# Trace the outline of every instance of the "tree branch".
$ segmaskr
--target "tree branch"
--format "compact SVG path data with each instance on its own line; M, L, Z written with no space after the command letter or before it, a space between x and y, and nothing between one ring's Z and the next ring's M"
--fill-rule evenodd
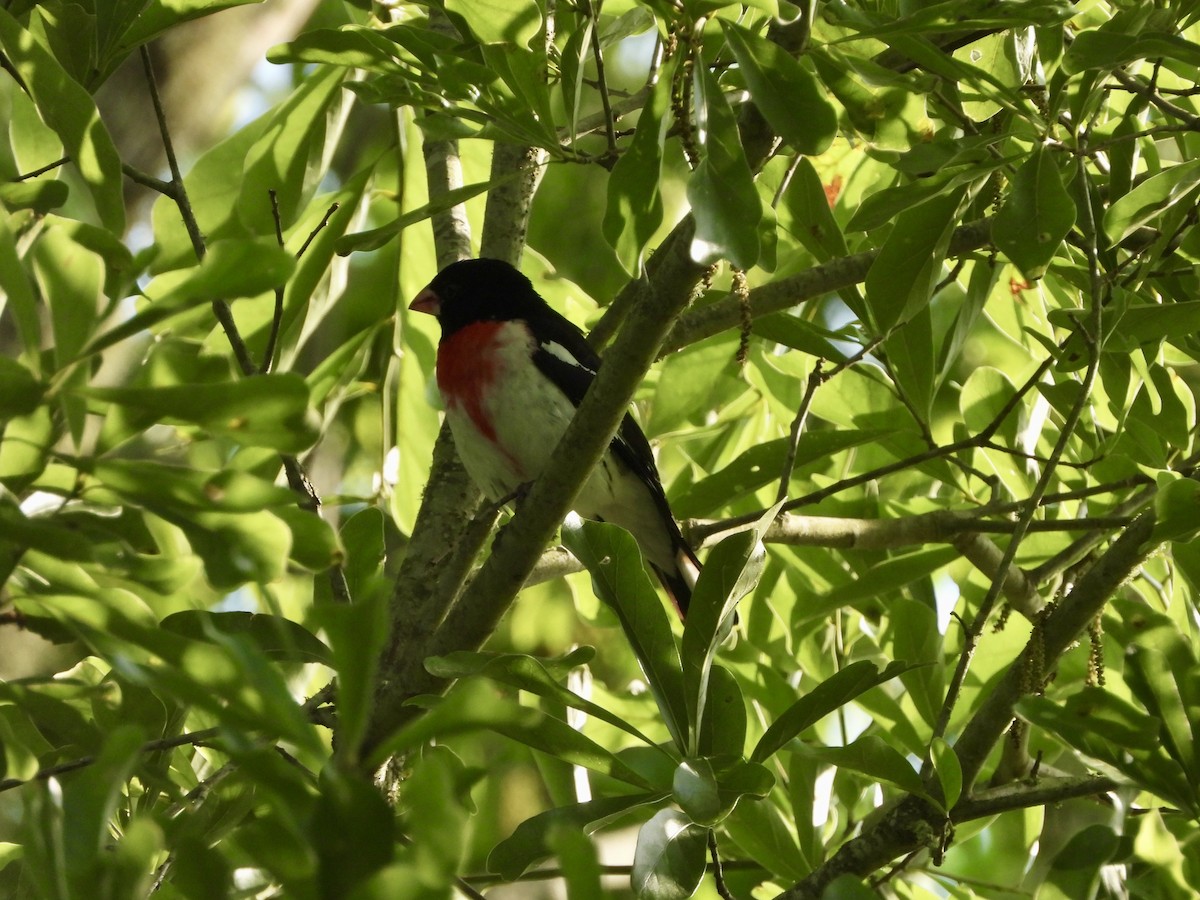
M376 694L376 706L366 741L368 748L378 743L403 717L402 703L415 694L425 691L424 659L435 652L432 645L456 640L452 627L444 622L494 524L497 510L480 506L480 494L458 459L448 427L443 424L435 445L431 472L405 559L396 580L391 599L389 641L383 654ZM524 248L528 217L543 168L540 150L496 143L493 152L491 176L497 186L489 192L482 231L481 255L518 264ZM463 204L434 216L433 227L439 268L471 255L470 227ZM426 142L424 146L430 199L440 196L463 185L457 142ZM464 523L464 513L478 509L478 514Z
M951 812L952 821L959 823L1000 814L1004 812L1058 803L1066 800L1097 795L1116 789L1121 786L1116 780L1105 776L1089 774L1043 778L1037 779L1035 783L1018 782L977 792L969 799L961 801Z
M1016 702L1023 696L1029 654L1042 653L1046 669L1052 668L1121 586L1157 548L1149 541L1154 525L1154 516L1148 512L1135 520L1076 584L1073 590L1044 619L1038 633L984 698L980 706L964 728L954 748L962 768L964 796L968 796L993 747L1011 723ZM842 846L834 856L780 896L782 900L817 900L825 886L842 874L868 875L898 857L929 844L944 828L946 816L926 800L909 794L882 816L878 823ZM927 788L936 795L938 788L934 779L926 778ZM958 806L960 810L970 810L968 799Z
M746 301L754 319L788 309L804 302L859 283L864 281L879 252L872 250L829 261L776 281L752 289ZM663 355L698 342L728 329L739 327L743 317L743 302L732 293L720 300L692 310L682 317L664 343ZM955 228L947 253L948 257L965 254L986 246L990 240L991 219L985 219Z
M382 652L373 713L366 740L368 747L391 729L400 704L409 695L399 678L412 659L424 660L429 643L458 590L459 584L443 582L439 575L448 560L467 555L473 558L478 546L469 544L459 553L464 537L463 521L465 512L478 508L481 496L457 456L448 426L443 423L434 446L430 474L403 562L396 577L389 606L389 639ZM433 214L432 224L438 269L471 255L470 227L463 204ZM456 141L425 141L423 146L429 198L436 199L462 186L462 169Z

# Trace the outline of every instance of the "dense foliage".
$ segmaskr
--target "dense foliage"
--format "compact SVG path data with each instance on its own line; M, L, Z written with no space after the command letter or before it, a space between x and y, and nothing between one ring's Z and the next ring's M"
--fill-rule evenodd
M451 897L518 879L515 896L541 896L547 864L571 896L895 897L1191 897L1200 877L1199 543L1195 390L1199 389L1200 2L760 0L450 0L428 3L313 2L308 23L260 62L252 104L213 146L175 155L171 132L187 101L162 102L154 73L172 69L195 20L240 14L236 0L10 0L0 11L0 205L0 599L6 662L0 689L0 894L34 898ZM437 328L406 305L442 264L472 254L518 262L550 302L590 331L607 364L552 463L493 542L495 521L456 461L429 388ZM562 517L631 398L655 446L672 505L707 561L685 629L662 602L624 531ZM158 171L139 169L116 135L116 116L166 148ZM124 72L149 92L104 91ZM12 654L36 641L33 664L18 670Z

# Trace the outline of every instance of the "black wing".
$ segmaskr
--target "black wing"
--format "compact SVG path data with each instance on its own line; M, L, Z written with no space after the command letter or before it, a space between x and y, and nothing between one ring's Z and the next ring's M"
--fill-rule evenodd
M577 408L598 373L601 361L578 329L566 319L556 315L546 320L528 323L539 343L532 360L538 369L558 386ZM671 534L672 543L698 565L695 555L679 530L669 506L648 440L632 416L626 413L610 447L615 456L645 483ZM576 361L571 362L546 347L551 343L556 344Z

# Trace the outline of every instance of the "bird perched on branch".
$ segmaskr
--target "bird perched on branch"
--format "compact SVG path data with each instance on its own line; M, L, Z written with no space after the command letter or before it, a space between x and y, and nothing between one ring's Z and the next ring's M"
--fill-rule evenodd
M552 309L519 270L501 260L475 259L449 264L412 301L410 309L437 317L441 330L435 373L459 456L471 477L489 498L500 501L539 477L602 364L577 327ZM685 616L700 565L670 511L648 440L628 413L605 454L578 494L573 508L584 517L616 524L632 533L649 564L680 611Z

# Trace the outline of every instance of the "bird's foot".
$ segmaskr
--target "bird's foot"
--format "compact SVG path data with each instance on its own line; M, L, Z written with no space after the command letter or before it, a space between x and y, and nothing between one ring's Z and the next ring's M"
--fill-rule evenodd
M507 495L495 503L494 507L497 512L506 506L511 505L514 509L519 509L529 492L533 482L526 482L519 485ZM493 553L499 548L511 519L498 527L493 543Z

